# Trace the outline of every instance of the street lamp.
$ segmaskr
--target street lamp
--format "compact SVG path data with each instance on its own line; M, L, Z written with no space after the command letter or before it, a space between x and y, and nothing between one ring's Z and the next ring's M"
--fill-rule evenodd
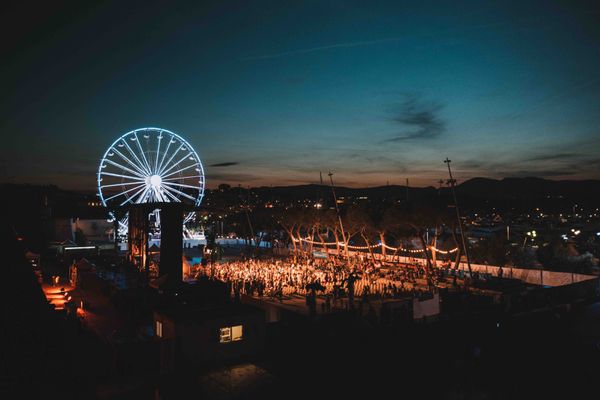
M535 230L531 231L526 232L526 236L525 236L523 244L523 248L524 248L528 237L531 237L533 241L536 236L537 238L537 234Z

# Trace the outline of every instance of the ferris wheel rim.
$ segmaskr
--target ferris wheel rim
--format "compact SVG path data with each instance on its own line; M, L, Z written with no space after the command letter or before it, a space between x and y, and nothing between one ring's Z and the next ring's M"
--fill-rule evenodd
M191 154L195 162L186 168L197 167L198 186L193 188L199 190L194 200L191 195L184 196L194 201L194 206L199 206L203 200L205 189L205 176L203 164L197 152L189 142L178 134L170 130L158 127L144 127L128 131L114 140L104 153L100 161L97 174L97 180L98 194L104 207L108 207L107 201L112 198L106 199L102 190L102 175L111 175L101 170L106 167L106 163L117 165L124 170L128 170L133 176L129 176L128 179L134 179L142 185L142 180L152 178L152 176L168 172L187 157L182 158L177 164L169 165L175 154L177 154L182 147L186 147L186 151L190 151L189 156ZM160 154L157 150L157 157L155 161L155 168L154 172L151 167L148 170L149 164L146 158L146 153L141 147L137 133L151 131L159 132L159 135L166 134L171 136L170 140L177 139L180 143L179 149L174 152L170 160L163 166L162 164L167 154L170 143L164 153L161 162L161 170L158 170L158 155ZM137 171L131 169L115 163L107 158L111 150L118 153L124 158L116 148L119 142L123 141L127 145L125 139L131 136L133 134L138 145L141 155L144 159L145 164L143 163L134 156L140 165L134 166L132 162L127 160ZM172 189L176 182L164 182ZM122 186L134 185L132 181ZM145 192L142 195L144 202L148 202L144 196ZM181 195L186 193L177 190ZM168 197L164 195L163 199ZM175 174L173 173L165 177ZM126 177L121 175L122 178Z

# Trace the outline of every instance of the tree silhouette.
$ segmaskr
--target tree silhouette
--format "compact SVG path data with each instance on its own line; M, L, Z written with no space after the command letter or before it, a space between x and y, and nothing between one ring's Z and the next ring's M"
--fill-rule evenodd
M297 260L298 254L298 245L302 245L298 241L302 238L300 237L296 238L296 231L298 226L302 223L301 210L293 208L289 209L280 209L273 213L273 217L277 222L286 232L293 246L294 262L298 261Z
M344 245L346 250L347 250L350 242L352 238L359 234L362 228L365 224L366 215L360 206L352 205L346 210L345 214L342 218L345 235L345 241ZM346 251L347 256L348 258L348 251Z
M443 225L443 214L438 208L423 204L417 205L408 205L404 210L403 223L410 227L421 243L426 262L426 270L428 277L431 273L433 268L431 258L430 259L429 247L426 239L427 233L430 228Z

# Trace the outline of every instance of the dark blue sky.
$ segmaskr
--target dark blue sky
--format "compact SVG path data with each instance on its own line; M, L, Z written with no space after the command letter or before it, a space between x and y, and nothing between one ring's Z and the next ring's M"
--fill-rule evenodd
M179 133L193 145L205 164L207 184L275 185L317 182L320 171L334 170L336 183L353 186L395 184L433 185L447 174L442 159L450 157L460 179L475 177L537 176L554 179L600 178L600 7L593 2L425 1L359 2L345 1L289 2L275 1L132 3L119 2L93 5L89 2L42 5L18 3L2 12L5 49L0 71L2 87L0 128L4 139L0 168L1 181L59 184L62 188L93 189L99 158L117 136L137 127L159 126Z

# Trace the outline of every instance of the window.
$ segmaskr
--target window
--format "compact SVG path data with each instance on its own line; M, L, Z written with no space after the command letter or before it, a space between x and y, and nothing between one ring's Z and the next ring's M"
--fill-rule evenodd
M156 323L156 336L162 338L163 336L163 326L162 322L157 320Z
M229 327L225 327L220 329L220 343L224 343L232 341L231 340L231 328Z
M242 324L238 326L234 326L231 328L232 336L232 341L237 341L242 340L243 332Z
M234 341L239 341L243 339L243 328L242 324L237 326L227 327L220 328L220 343L226 343Z

